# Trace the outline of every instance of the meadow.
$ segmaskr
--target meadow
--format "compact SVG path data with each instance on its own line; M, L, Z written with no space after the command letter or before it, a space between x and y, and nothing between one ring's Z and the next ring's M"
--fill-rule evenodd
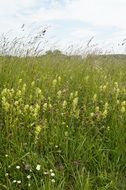
M52 55L45 55L38 57L25 57L1 56L0 59L0 190L81 190L126 190L126 57L106 56L98 56L92 55L82 58L74 56Z

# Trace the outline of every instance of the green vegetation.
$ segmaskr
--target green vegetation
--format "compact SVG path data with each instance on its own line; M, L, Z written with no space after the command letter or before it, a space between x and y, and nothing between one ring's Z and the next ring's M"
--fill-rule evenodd
M58 56L48 52L46 56L25 58L9 57L0 57L0 190L60 190L126 190L126 57L103 56L89 56L84 59L75 56L71 57L58 54Z

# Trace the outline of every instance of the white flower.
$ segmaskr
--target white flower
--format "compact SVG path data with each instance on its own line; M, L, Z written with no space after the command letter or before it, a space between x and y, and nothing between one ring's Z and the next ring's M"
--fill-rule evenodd
M7 178L8 174L8 173L6 173L5 175Z
M30 185L32 184L28 183L28 187L32 186Z
M17 181L18 180L13 180L13 183L16 183Z
M47 172L42 173L45 175L46 175L49 173Z
M20 166L16 166L16 169L20 169Z
M55 179L52 179L51 182L54 183L55 183Z
M8 157L7 153L5 156L6 157Z
M51 168L50 170L51 174L53 171Z
M20 184L21 184L21 180L18 180L17 183Z
M32 177L29 175L26 177L29 179Z
M38 164L36 167L36 171L37 169L38 171L41 169L41 165Z
M55 175L55 173L51 173L51 176L54 177Z

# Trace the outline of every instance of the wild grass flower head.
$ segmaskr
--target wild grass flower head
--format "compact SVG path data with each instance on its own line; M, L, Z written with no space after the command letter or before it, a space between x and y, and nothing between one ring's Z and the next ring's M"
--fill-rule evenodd
M75 111L78 104L78 97L77 97L73 99L72 107L73 105L73 111Z
M57 79L54 79L52 83L52 86L54 89L57 83Z
M62 105L63 109L65 109L67 105L67 101L65 100L64 100Z

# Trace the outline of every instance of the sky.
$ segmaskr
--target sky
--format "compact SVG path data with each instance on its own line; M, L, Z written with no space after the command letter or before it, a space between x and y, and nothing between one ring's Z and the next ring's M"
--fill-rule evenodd
M109 51L117 53L125 53L125 45L123 46L121 45L126 37L126 0L0 0L0 34L7 32L16 36L20 35L22 25L25 24L24 30L23 32L27 31L34 32L38 30L42 27L48 27L46 37L48 40L48 47L53 48L65 49L70 46L75 48L84 47L93 36L92 45L94 47L102 48L103 51Z

